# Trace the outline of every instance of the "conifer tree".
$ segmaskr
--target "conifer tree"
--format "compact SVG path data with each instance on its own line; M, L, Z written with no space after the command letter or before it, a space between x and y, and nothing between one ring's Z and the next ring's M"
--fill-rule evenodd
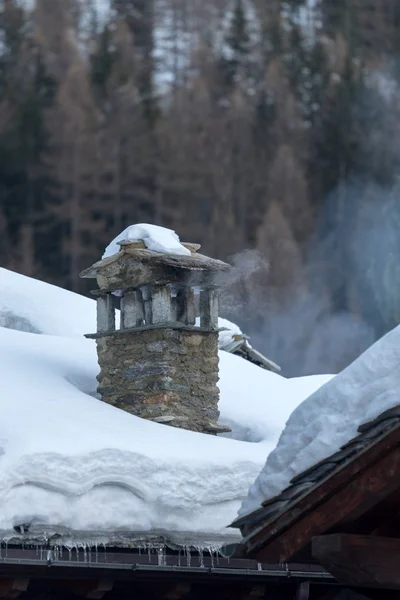
M24 9L16 2L9 0L5 6L0 23L3 44L0 57L0 85L4 92L1 99L1 109L4 116L8 114L8 118L4 118L0 133L0 181L3 213L7 222L8 234L12 242L18 247L19 267L26 274L34 274L37 269L35 262L36 255L41 249L38 245L39 230L49 206L53 201L53 183L45 168L45 157L49 149L49 138L46 126L46 112L51 104L55 89L55 82L47 73L40 47L36 42ZM40 252L42 260L46 263L45 252Z

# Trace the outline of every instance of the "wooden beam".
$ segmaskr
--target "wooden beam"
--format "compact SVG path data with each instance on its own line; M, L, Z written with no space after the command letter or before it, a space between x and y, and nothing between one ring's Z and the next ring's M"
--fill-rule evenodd
M250 590L242 596L242 600L256 600L264 597L266 589L266 585L255 585L250 588Z
M344 588L339 588L339 589L335 586L331 586L328 592L324 586L318 586L318 593L317 594L313 593L313 598L316 598L316 600L334 600L338 597L339 591L340 590ZM313 592L316 589L314 588Z
M27 590L29 583L30 579L0 579L0 598L18 598L18 596Z
M191 586L190 582L179 582L169 588L165 593L163 597L167 600L180 600L184 596L190 592Z
M386 589L400 590L400 571L399 567L400 545L400 539L348 534L333 534L312 538L312 554L341 584L348 586L366 587Z
M95 600L99 600L103 598L107 592L111 591L113 587L113 582L109 580L101 580L96 583L96 586L91 589L86 595L87 599Z
M74 595L93 600L101 600L113 587L113 582L110 580L65 580L61 581L57 581L57 585L67 590Z
M223 589L221 589L221 593L216 595L226 598L230 600L258 600L265 597L267 588L264 584L256 584L252 585L248 583L246 585L245 578L235 585L231 583L228 585L224 585Z
M311 543L312 537L320 535L344 522L348 523L356 520L400 487L400 426L396 426L379 443L368 448L347 465L338 469L325 481L303 497L286 511L265 526L261 526L244 540L249 557L265 563L287 562Z

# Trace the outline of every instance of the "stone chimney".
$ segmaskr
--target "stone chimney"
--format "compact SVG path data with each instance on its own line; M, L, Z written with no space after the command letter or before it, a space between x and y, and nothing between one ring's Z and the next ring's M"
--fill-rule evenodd
M97 332L86 336L96 340L100 370L98 391L103 401L143 418L181 428L213 434L230 430L218 423L218 292L215 275L230 268L228 264L198 254L199 245L183 244L191 251L191 255L166 254L148 250L143 242L122 241L120 252L95 264L81 273L81 277L97 279L99 289L92 292L97 298ZM115 309L118 301L120 305L120 329L116 328Z

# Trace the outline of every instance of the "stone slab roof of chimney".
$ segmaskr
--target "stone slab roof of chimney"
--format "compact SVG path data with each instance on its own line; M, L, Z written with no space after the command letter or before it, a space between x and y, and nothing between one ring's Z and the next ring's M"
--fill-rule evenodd
M220 260L208 257L197 252L198 245L188 243L184 245L192 251L190 256L156 252L145 248L142 242L121 242L121 251L94 264L80 273L81 278L96 278L99 286L103 291L112 290L122 287L129 271L129 280L134 280L136 285L173 283L177 279L182 280L182 271L187 271L187 275L191 285L204 282L205 277L209 280L219 272L224 273L231 269L230 265Z

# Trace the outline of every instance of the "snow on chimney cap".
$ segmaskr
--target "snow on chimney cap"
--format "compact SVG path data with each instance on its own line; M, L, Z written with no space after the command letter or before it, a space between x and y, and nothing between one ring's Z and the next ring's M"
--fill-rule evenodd
M177 235L171 230L157 227L155 236L154 231L155 226L141 225L128 227L107 247L102 259L80 273L81 278L95 278L101 290L110 291L117 289L132 289L147 285L165 285L169 283L179 283L192 286L219 287L222 283L216 280L217 273L229 271L231 266L222 261L208 257L197 252L201 245L190 243L181 243Z

